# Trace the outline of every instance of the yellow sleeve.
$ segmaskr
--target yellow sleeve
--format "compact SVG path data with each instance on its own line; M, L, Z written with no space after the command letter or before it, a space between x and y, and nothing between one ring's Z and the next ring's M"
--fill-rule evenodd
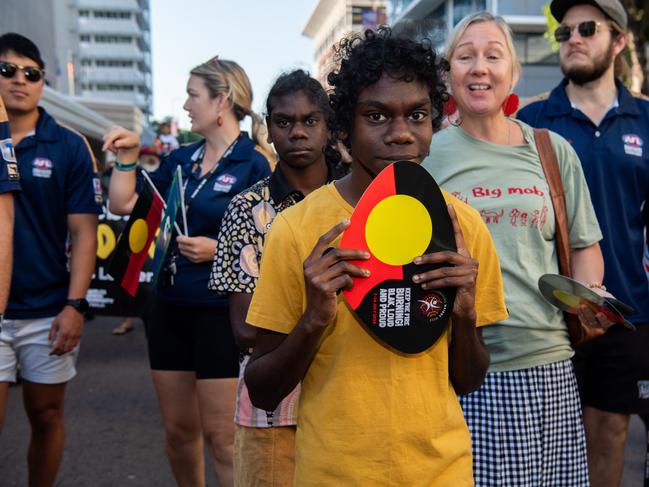
M301 257L294 233L285 218L280 212L274 220L264 245L260 270L260 276L249 309L246 322L254 326L286 334L290 333L303 314L305 299L305 291L303 269L303 257Z
M453 203L460 222L467 247L473 258L478 260L479 264L476 286L476 301L475 305L477 317L476 326L482 326L507 319L508 314L504 299L504 294L500 264L492 238L482 218L471 208L462 204L458 201Z

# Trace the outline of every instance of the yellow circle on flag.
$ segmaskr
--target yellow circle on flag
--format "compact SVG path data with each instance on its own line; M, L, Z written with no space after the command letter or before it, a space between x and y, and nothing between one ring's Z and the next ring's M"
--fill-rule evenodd
M139 253L143 250L146 244L148 235L148 226L145 220L140 218L135 221L131 227L129 234L129 245L131 252L135 253Z
M581 302L581 298L573 294L557 289L552 292L556 298L564 304L572 308L578 308Z
M404 265L412 262L413 258L424 253L429 245L432 235L432 223L429 213L423 204L412 196L406 195L393 195L382 200L371 211L366 223L365 236L369 249L376 258L385 263L397 266Z

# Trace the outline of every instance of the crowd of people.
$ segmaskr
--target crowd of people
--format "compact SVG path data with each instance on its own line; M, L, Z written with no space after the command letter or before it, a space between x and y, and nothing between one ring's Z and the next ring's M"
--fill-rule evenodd
M464 18L450 34L444 54L435 52L428 40L395 35L387 26L348 36L336 44L337 66L328 76L329 93L302 69L281 74L267 94L265 120L252 110L252 90L246 73L236 62L215 57L190 71L185 106L200 142L178 147L164 128L166 154L146 167L149 180L165 196L180 167L188 234L175 236L144 318L151 372L165 428L167 457L178 486L205 486L204 447L221 486L353 485L444 486L619 486L630 414L649 414L649 280L642 261L647 244L649 181L649 100L631 92L616 78L615 63L626 46L627 14L618 0L553 0L550 7L559 24L555 32L564 81L517 111L514 90L522 72L510 28L503 19L483 11ZM96 227L103 197L94 155L84 138L39 107L45 68L37 46L20 34L0 35L0 220L0 310L0 430L4 421L8 387L21 369L25 407L31 426L28 465L30 486L54 486L64 444L63 409L66 383L73 378L96 251ZM439 182L451 221L457 249L416 256L413 284L426 290L455 288L452 317L439 340L422 354L404 355L379 343L359 323L340 291L369 276L366 250L339 247L340 240L363 193L382 170L397 159L420 164ZM570 275L602 296L614 297L634 307L634 332L581 304L578 310L579 323L599 336L578 344L569 333L565 316L539 294L538 277L559 272L563 228ZM129 215L146 181L139 135L115 126L104 136L104 149L117 155L107 179L110 212ZM561 195L545 170L548 153L557 161ZM246 116L252 119L251 137L239 127Z

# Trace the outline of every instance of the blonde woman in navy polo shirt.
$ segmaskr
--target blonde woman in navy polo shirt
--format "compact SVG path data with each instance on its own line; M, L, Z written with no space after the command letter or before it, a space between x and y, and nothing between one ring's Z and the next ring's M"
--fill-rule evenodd
M178 236L170 247L147 322L147 334L152 375L165 424L167 453L178 484L182 486L204 486L203 437L208 445L220 486L232 485L233 421L238 371L238 351L231 330L226 299L209 291L207 285L222 217L231 197L270 174L269 163L258 144L265 143L265 130L261 118L251 110L252 92L248 78L242 68L234 62L215 58L191 70L187 88L188 97L184 107L191 119L192 131L205 137L200 142L174 150L162 161L159 169L150 175L161 194L166 194L177 166L182 169L189 236ZM129 214L137 199L138 182L134 170L139 150L138 136L120 127L113 127L106 136L104 148L116 151L118 158L109 189L110 210L117 214ZM240 131L239 122L247 116L251 116L254 141Z

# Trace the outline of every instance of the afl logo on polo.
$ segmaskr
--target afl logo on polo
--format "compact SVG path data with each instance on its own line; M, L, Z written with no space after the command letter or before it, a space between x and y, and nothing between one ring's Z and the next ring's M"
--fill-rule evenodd
M623 136L623 140L625 144L631 145L633 146L642 147L643 143L642 139L638 136L633 134L627 134Z
M226 173L219 176L216 181L213 188L214 191L227 192L231 190L233 185L236 183L237 179L235 176Z
M32 165L32 172L33 176L43 178L50 178L52 173L53 164L51 160L44 158L37 157L33 160Z
M622 136L623 141L624 145L624 150L626 154L635 156L642 157L643 153L643 140L638 135L632 134L627 134Z
M418 300L419 306L419 310L421 314L430 320L433 321L445 312L447 305L446 299L441 293L433 291L423 297L423 299Z

